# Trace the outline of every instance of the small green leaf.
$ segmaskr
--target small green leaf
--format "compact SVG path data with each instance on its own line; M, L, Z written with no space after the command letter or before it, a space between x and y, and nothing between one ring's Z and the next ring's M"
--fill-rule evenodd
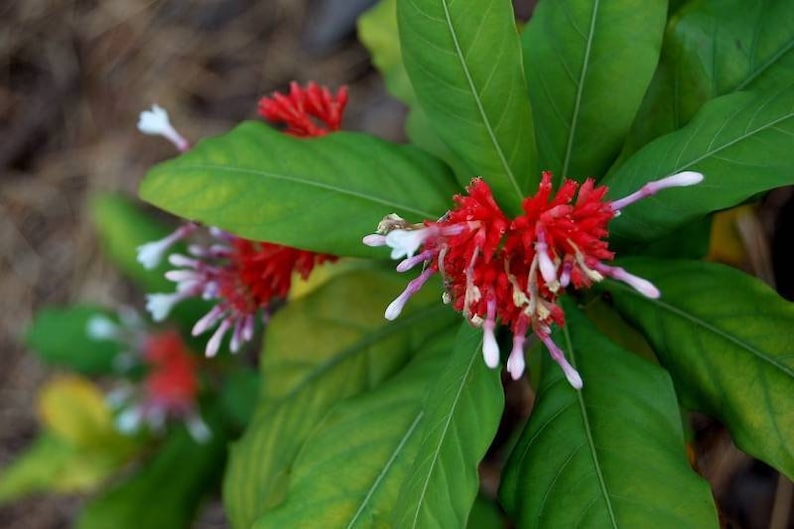
M90 205L92 220L104 250L121 271L136 282L141 288L148 292L170 291L174 285L163 276L169 268L167 260L153 270L146 270L137 260L137 249L140 245L163 238L171 231L168 227L156 221L144 212L130 200L120 195L112 194L100 194L92 198Z
M786 0L705 0L692 2L671 18L666 32L660 65L633 127L624 155L632 153L655 138L673 131L688 123L704 103L715 97L742 90L776 89L790 84L794 70L794 3Z
M247 122L222 136L201 141L188 153L155 167L149 172L140 189L142 198L177 215L224 229L246 238L273 242L310 250L350 256L372 256L379 253L361 243L362 236L373 232L384 215L396 213L412 221L437 218L446 212L457 189L451 174L444 164L416 148L396 145L361 134L338 132L321 138L301 139L275 131L260 123Z
M426 345L413 361L399 374L374 390L341 402L334 406L306 441L297 457L291 473L286 501L276 509L265 514L253 525L257 529L299 527L306 529L363 528L386 526L401 486L406 479L417 455L424 417L423 398L427 388L434 383L447 360L454 334L451 329Z
M488 369L482 358L482 331L464 323L458 332L453 353L446 364L437 375L427 394L424 406L425 412L423 431L417 457L403 486L392 514L393 526L408 529L423 529L465 527L479 488L478 465L492 442L501 417L504 400L499 370Z
M84 374L102 374L112 372L114 359L120 351L120 345L111 341L90 339L87 333L88 323L92 317L101 316L115 319L106 310L85 306L74 306L66 309L48 308L39 311L26 334L26 345L43 360L54 365L65 367Z
M648 241L662 237L679 227L701 218L712 212L730 207L769 189L794 183L794 151L791 147L791 139L794 134L794 85L783 90L757 93L739 93L718 98L708 103L686 127L656 140L631 157L622 167L602 181L609 187L609 197L613 199L625 196L639 189L648 182L686 169L704 173L705 181L695 186L666 190L635 205L627 207L610 225L611 239L619 244Z
M438 301L438 292L429 285L413 298L402 315L395 322L387 323L382 316L385 307L405 286L406 278L390 271L363 268L337 276L309 294L288 305L273 318L266 333L261 362L263 381L259 405L243 437L233 445L224 485L224 500L232 526L238 529L248 529L259 516L283 501L288 478L296 455L307 438L332 406L338 401L376 387L400 369L414 352L422 349L426 341L458 321L458 315Z
M149 528L186 529L192 526L193 519L203 497L217 485L226 453L226 439L217 416L211 413L205 413L212 430L212 438L204 444L197 444L184 428L175 429L169 436L150 461L145 462L137 472L86 505L74 526L78 529L128 529Z
M523 34L524 63L535 125L541 167L554 173L558 179L565 177L583 180L587 177L601 177L619 152L655 70L660 52L667 11L667 2L663 0L546 0L539 3Z
M675 394L669 376L660 368L623 350L605 337L570 302L565 304L567 325L554 338L583 377L584 385L581 391L574 390L567 382L558 365L544 354L541 381L532 415L506 465L500 496L519 528L631 528L651 526L661 529L718 528L718 519L708 484L690 468L686 458L683 433Z
M654 348L661 362L671 373L685 405L718 418L728 427L738 447L794 478L794 448L790 441L794 436L794 414L790 413L791 397L794 393L794 305L785 301L763 283L740 272L722 265L699 262L628 259L621 263L628 270L652 281L663 293L658 300L649 299L615 283L607 284L616 305L625 318L641 328Z
M535 174L535 142L521 61L521 52L511 3L505 0L398 0L398 17L402 50L406 68L419 101L438 135L469 168L468 174L460 175L462 185L466 185L472 176L481 176L489 183L502 207L512 213L520 212L520 202L529 188L536 186L540 175Z

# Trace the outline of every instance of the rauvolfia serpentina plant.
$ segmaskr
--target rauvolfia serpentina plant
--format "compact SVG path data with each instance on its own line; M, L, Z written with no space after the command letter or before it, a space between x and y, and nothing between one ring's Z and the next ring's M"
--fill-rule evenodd
M395 144L360 133L338 130L347 94L297 86L261 107L264 117L287 124L283 132L253 121L191 147L175 137L183 154L150 170L139 191L143 199L186 219L191 227L210 226L223 243L173 258L176 297L153 299L155 314L191 295L222 300L194 328L196 334L214 328L207 353L235 349L253 336L251 315L260 309L270 314L261 355L261 392L244 436L232 446L222 492L233 528L402 528L577 527L718 527L718 517L709 488L687 459L681 409L702 411L724 423L740 448L794 478L794 308L762 283L734 269L703 261L711 214L756 198L773 188L794 183L794 6L791 2L571 0L541 0L528 23L518 25L509 0L384 0L360 20L360 34L393 94L409 106L408 144ZM315 288L277 311L254 285L267 276L267 263L251 259L250 246L298 251L292 265L274 268L307 272L325 261L341 259ZM504 384L530 384L536 398L527 423L503 422ZM477 469L485 458L492 471L484 481ZM228 270L258 272L229 278Z

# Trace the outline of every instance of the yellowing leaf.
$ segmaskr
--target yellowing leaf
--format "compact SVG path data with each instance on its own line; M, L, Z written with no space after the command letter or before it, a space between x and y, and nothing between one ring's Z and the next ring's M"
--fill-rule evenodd
M39 415L44 426L58 436L78 447L96 447L119 435L114 431L112 416L101 392L94 384L84 378L76 376L63 376L50 381L40 392L38 406Z

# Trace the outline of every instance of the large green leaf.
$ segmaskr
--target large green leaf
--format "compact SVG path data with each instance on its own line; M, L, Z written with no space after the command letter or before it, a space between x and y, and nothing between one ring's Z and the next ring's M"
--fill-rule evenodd
M433 130L429 119L420 106L404 65L400 45L397 18L397 0L381 0L378 4L360 17L358 23L359 38L369 51L373 62L383 76L389 92L409 107L409 114L406 120L405 130L412 143L438 157L451 166L464 184L468 183L471 173L465 166L438 137Z
M437 375L426 396L424 424L417 457L403 486L393 512L393 526L403 529L464 528L479 488L478 465L492 442L501 417L504 400L499 370L489 370L482 358L482 331L464 323L458 333L453 354Z
M433 384L446 362L455 333L447 332L426 346L406 369L375 390L341 402L331 409L306 442L297 457L291 475L286 501L276 509L262 516L255 525L257 529L293 527L327 529L369 528L385 525L399 493L417 455L424 417L423 398L427 387Z
M438 301L437 291L430 287L413 298L400 318L388 324L383 318L383 310L405 285L405 277L391 272L364 269L337 276L310 294L290 304L273 318L266 334L262 360L263 385L259 405L243 437L233 446L224 486L224 499L232 526L239 529L248 528L263 513L282 501L287 479L295 457L306 439L331 407L338 401L375 387L403 366L412 353L421 349L428 339L458 320L456 314Z
M680 416L672 383L664 370L624 350L599 333L571 303L565 303L567 327L554 335L584 379L584 387L578 392L568 384L557 364L544 355L540 386L532 415L506 465L501 492L504 504L519 528L631 528L651 526L658 529L717 528L718 520L708 484L696 475L687 462Z
M667 12L667 0L546 0L539 3L523 34L524 63L535 125L541 169L553 171L557 178L566 177L582 180L587 177L601 177L619 152L655 70L658 61Z
M92 220L105 252L121 271L136 282L148 293L173 290L173 284L163 276L170 268L166 260L153 270L147 270L137 260L137 249L140 245L166 237L171 230L145 213L130 200L123 196L115 194L102 194L92 197L90 205Z
M187 154L157 166L150 171L140 189L142 198L180 216L225 229L246 238L269 241L337 255L372 256L378 253L360 243L362 236L373 231L385 214L396 213L412 221L438 218L449 208L457 188L448 168L438 160L413 147L396 145L361 134L339 132L321 138L301 139L275 131L260 123L246 122L223 136L201 141Z
M610 228L612 239L618 243L647 241L662 237L678 227L703 217L708 213L736 205L758 193L780 186L794 183L794 151L791 147L791 139L794 134L794 85L781 90L757 93L738 93L718 98L708 103L686 127L656 140L631 157L620 169L606 178L603 183L610 187L609 196L614 199L629 195L647 182L687 169L702 172L705 176L704 182L696 186L666 190L653 197L643 200L641 204L629 206L612 223Z
M398 0L398 17L403 58L414 89L437 134L469 168L469 174L463 176L461 183L465 185L472 176L482 176L492 187L495 195L505 209L511 212L520 212L520 201L530 187L537 183L539 176L535 174L535 142L521 61L521 52L511 4L508 0Z
M192 526L193 519L202 499L217 483L226 454L226 440L217 415L209 415L213 434L210 440L203 444L197 444L184 428L175 429L153 457L129 477L86 505L75 526L79 529L126 529L149 528L187 529Z
M86 306L74 306L66 309L47 308L38 312L31 326L26 332L26 344L35 353L46 362L86 374L100 374L112 372L115 358L120 351L120 345L111 341L91 339L86 332L90 319L99 316L111 319L115 317L106 311L98 308Z
M690 3L671 19L666 32L661 60L653 81L635 121L624 155L632 153L656 137L673 131L685 125L705 102L712 98L736 91L752 89L772 89L790 84L794 74L794 4L789 0L705 0Z
M794 305L785 301L763 283L740 272L722 265L698 262L630 259L623 262L626 268L654 282L663 295L657 300L647 299L614 283L608 285L616 306L627 319L640 326L653 346L661 362L671 373L685 405L716 417L726 425L740 448L778 468L790 477L794 477L794 416L791 412L791 399L794 392Z

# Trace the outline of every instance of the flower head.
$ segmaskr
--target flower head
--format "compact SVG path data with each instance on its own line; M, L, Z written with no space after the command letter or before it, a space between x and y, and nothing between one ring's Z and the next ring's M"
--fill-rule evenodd
M167 273L166 277L176 283L176 291L171 294L151 294L147 307L153 315L162 319L177 302L193 297L216 300L215 306L193 326L193 335L199 335L211 329L216 328L206 347L206 355L213 356L218 352L224 335L231 331L230 348L232 352L238 351L242 344L252 339L258 314L266 317L288 296L294 272L306 279L317 264L336 259L331 256L270 243L249 241L216 229L212 229L213 242L206 246L195 244L189 246L188 255L174 254L168 259L175 268Z
M567 361L562 350L550 339L552 325L564 325L565 316L557 301L566 288L582 289L608 277L624 282L647 297L659 297L659 292L650 282L630 274L621 268L607 265L614 255L608 248L608 224L622 208L645 196L649 196L667 187L697 184L703 178L699 173L682 173L645 185L641 191L621 200L610 202L605 200L607 189L590 179L581 184L567 179L554 194L551 174L545 171L536 194L523 200L523 213L512 219L507 218L494 199L487 184L482 179L474 179L467 189L467 194L454 197L456 206L438 221L426 221L422 224L410 224L394 215L387 216L379 226L378 233L363 238L366 245L392 247L392 258L404 258L396 269L404 271L420 263L424 263L424 270L386 310L386 319L396 318L411 296L436 272L442 276L446 290L445 297L470 323L483 328L483 356L488 367L497 367L500 355L495 333L497 322L510 328L513 334L513 347L508 357L507 368L514 380L522 375L525 365L523 349L527 334L530 330L545 344L552 358L560 365L570 384L578 389L582 386L581 377Z
M116 422L119 430L128 433L137 432L144 424L155 430L162 430L167 420L176 420L184 423L196 441L203 442L209 439L211 433L200 417L198 403L199 386L198 367L195 357L175 330L154 332L147 328L137 312L123 308L118 323L105 316L97 316L90 319L87 325L87 333L91 339L116 341L126 349L117 359L116 365L126 371L131 371L135 367L143 368L145 375L133 385L121 387L110 394L108 400L118 413Z
M261 98L258 105L259 113L263 118L275 123L284 123L288 134L301 137L317 137L340 129L343 113L348 100L347 88L342 86L334 96L328 88L319 86L313 82L309 82L304 89L297 82L291 82L289 94L285 95L275 92L271 96Z
M195 244L188 247L188 255L171 254L168 261L176 268L166 273L166 277L177 285L175 292L148 294L147 309L156 321L163 321L175 306L183 300L196 297L215 301L215 305L193 327L193 334L198 335L214 329L205 349L207 356L214 356L220 349L225 336L230 333L229 349L233 352L252 339L257 318L265 319L286 299L295 273L306 279L316 265L337 259L333 256L266 242L257 242L241 238L216 228L208 228L212 243L205 246ZM286 132L299 137L320 136L339 129L347 99L347 89L342 86L334 96L329 89L311 82L304 88L293 82L287 95L276 93L259 101L259 113L267 119L287 126ZM145 244L138 248L138 259L145 268L156 268L176 243L183 240L198 230L199 224L188 222L163 239ZM152 110L142 113L139 128L142 132L174 138L166 112L156 105ZM181 143L186 149L189 144L186 140Z

